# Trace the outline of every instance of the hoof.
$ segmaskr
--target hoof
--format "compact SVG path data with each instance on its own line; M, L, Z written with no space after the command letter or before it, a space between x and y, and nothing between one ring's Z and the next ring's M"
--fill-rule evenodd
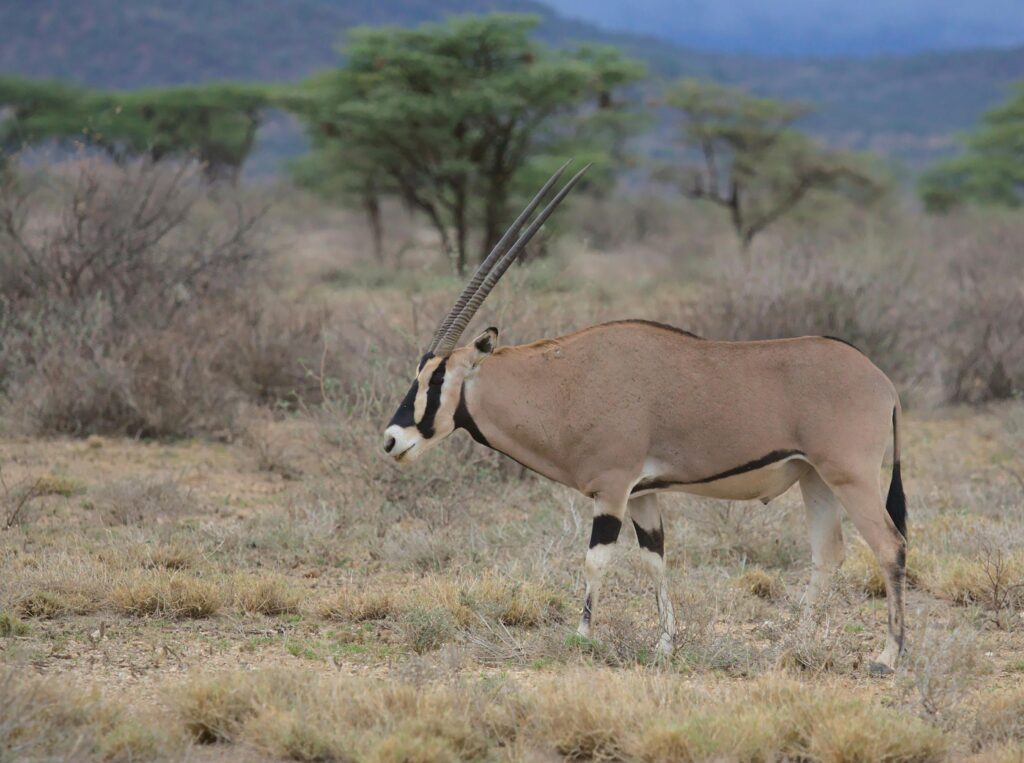
M873 661L868 664L868 673L875 676L886 676L894 674L894 669L881 662Z
M674 652L674 644L670 641L664 640L660 640L655 649L656 653L660 656L665 657L671 657Z

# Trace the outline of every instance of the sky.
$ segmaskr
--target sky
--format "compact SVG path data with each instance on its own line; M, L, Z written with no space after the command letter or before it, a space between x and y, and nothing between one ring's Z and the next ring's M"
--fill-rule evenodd
M1024 45L1024 0L542 0L564 14L593 21L607 27L654 35L688 47L730 53L796 56L872 56L882 54L908 54L931 50Z

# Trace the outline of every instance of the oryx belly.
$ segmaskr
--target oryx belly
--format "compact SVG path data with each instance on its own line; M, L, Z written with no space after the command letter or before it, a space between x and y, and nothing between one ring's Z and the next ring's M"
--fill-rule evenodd
M695 480L685 480L659 476L643 478L634 486L631 497L659 491L683 492L708 497L732 500L750 500L759 499L767 503L789 489L810 467L804 455L798 452L788 452L773 459L771 454L765 458L727 471L721 474ZM663 474L671 471L659 469L657 473Z

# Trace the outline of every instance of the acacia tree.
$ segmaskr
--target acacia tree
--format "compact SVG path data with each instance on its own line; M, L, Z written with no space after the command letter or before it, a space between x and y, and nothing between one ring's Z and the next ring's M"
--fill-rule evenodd
M1014 208L1024 205L1024 83L1021 83L1007 103L985 114L981 125L965 139L967 151L964 155L938 164L922 176L919 186L920 197L929 211L944 213L965 202Z
M147 156L156 161L166 157L188 155L200 161L208 179L226 177L235 180L253 145L268 99L264 87L245 85L209 85L122 92L110 92L79 88L59 82L0 77L0 107L8 110L8 116L0 125L0 147L6 153L48 141L83 143L100 149L116 159L134 156Z
M567 53L549 51L531 40L530 33L538 22L533 16L497 15L461 18L417 28L359 28L349 33L345 68L308 80L305 96L292 100L294 109L307 121L316 146L335 145L335 158L351 157L353 161L333 164L356 177L358 187L370 177L387 179L374 184L374 188L390 187L411 207L424 213L439 235L446 250L454 253L456 269L461 273L469 258L469 231L479 222L484 252L499 238L517 178L533 164L541 164L571 138L575 153L611 155L606 132L580 130L580 121L615 107L615 90L641 76L643 68L614 52L586 50Z
M809 112L806 106L751 96L744 91L692 80L682 80L669 91L665 103L683 113L682 142L689 156L697 160L672 174L684 196L723 206L744 248L749 247L755 236L790 213L813 192L829 191L863 203L882 191L881 181L859 157L821 147L794 127L794 123Z

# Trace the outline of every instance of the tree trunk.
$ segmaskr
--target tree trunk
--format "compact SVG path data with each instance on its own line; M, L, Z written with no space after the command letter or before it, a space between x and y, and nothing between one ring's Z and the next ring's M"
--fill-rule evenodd
M374 258L378 263L383 261L383 231L379 198L376 189L376 185L372 179L368 179L363 189L363 205L371 233Z
M503 230L507 193L506 184L502 181L492 179L485 202L484 215L484 235L480 255L481 262L498 242L503 234Z
M456 255L456 271L460 276L465 274L467 259L467 234L468 236L466 217L465 203L464 199L460 199L456 206L455 215Z

